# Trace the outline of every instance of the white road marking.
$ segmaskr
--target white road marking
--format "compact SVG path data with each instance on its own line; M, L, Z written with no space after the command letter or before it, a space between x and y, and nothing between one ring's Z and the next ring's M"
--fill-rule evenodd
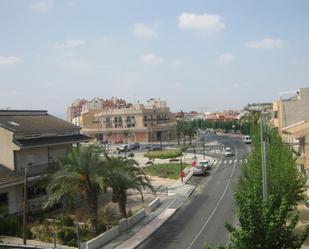
M218 162L216 159L213 163L213 166L215 166Z
M198 233L195 237L194 239L187 248L187 249L191 249L191 248L196 241L207 225L215 213L220 204L224 197L227 191L231 181L233 175L235 170L236 164L237 163L234 163L231 175L230 176L226 186L220 198L216 204L216 205L212 212L202 227ZM236 158L237 156L237 148L236 150Z
M229 164L232 164L233 162L233 160L231 160L230 159Z
M239 162L242 164L243 160L241 158Z
M221 164L222 163L221 159L219 162L218 160L218 164Z
M234 163L237 163L237 159L236 160L235 158Z
M227 162L227 160L225 160L224 163L225 165Z

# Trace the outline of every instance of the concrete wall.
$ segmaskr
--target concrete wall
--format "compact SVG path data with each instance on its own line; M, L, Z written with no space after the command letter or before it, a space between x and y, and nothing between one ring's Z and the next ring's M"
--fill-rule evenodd
M14 170L14 155L13 151L19 149L12 141L13 137L13 133L7 130L0 127L0 164L12 170Z
M18 186L14 186L3 188L0 189L0 193L7 193L8 195L8 212L11 214L17 213L21 211L22 209L22 188L23 190L22 185L16 185Z

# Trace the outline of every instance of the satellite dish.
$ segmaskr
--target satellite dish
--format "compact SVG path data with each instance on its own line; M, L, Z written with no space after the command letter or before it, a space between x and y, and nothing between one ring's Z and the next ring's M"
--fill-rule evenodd
M309 207L309 199L308 197L305 201L305 205L308 209Z

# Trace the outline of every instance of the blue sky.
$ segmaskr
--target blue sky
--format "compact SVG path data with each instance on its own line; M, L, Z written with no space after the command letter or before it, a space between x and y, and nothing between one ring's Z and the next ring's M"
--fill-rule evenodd
M0 0L0 108L35 109L46 109L53 113L64 113L68 105L77 97L89 98L96 97L109 98L113 96L124 98L132 102L139 100L143 102L153 96L166 100L173 110L205 110L212 111L230 108L240 108L251 102L271 101L277 98L279 92L298 89L309 85L309 2L305 0L294 1L280 0L267 1L231 0L117 0L110 1L98 0L89 1L67 0L39 0L35 1L17 0Z

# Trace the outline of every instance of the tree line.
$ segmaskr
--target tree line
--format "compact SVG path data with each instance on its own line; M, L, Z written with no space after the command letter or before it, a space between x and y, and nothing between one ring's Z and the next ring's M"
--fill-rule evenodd
M234 131L238 131L242 134L250 134L253 126L251 120L246 117L242 118L243 119L232 121L220 121L199 119L188 121L190 120L178 120L176 126L176 132L177 140L178 144L182 143L185 144L188 138L190 146L192 142L192 138L196 135L198 129L203 130L209 129L218 130L222 130L225 132Z

